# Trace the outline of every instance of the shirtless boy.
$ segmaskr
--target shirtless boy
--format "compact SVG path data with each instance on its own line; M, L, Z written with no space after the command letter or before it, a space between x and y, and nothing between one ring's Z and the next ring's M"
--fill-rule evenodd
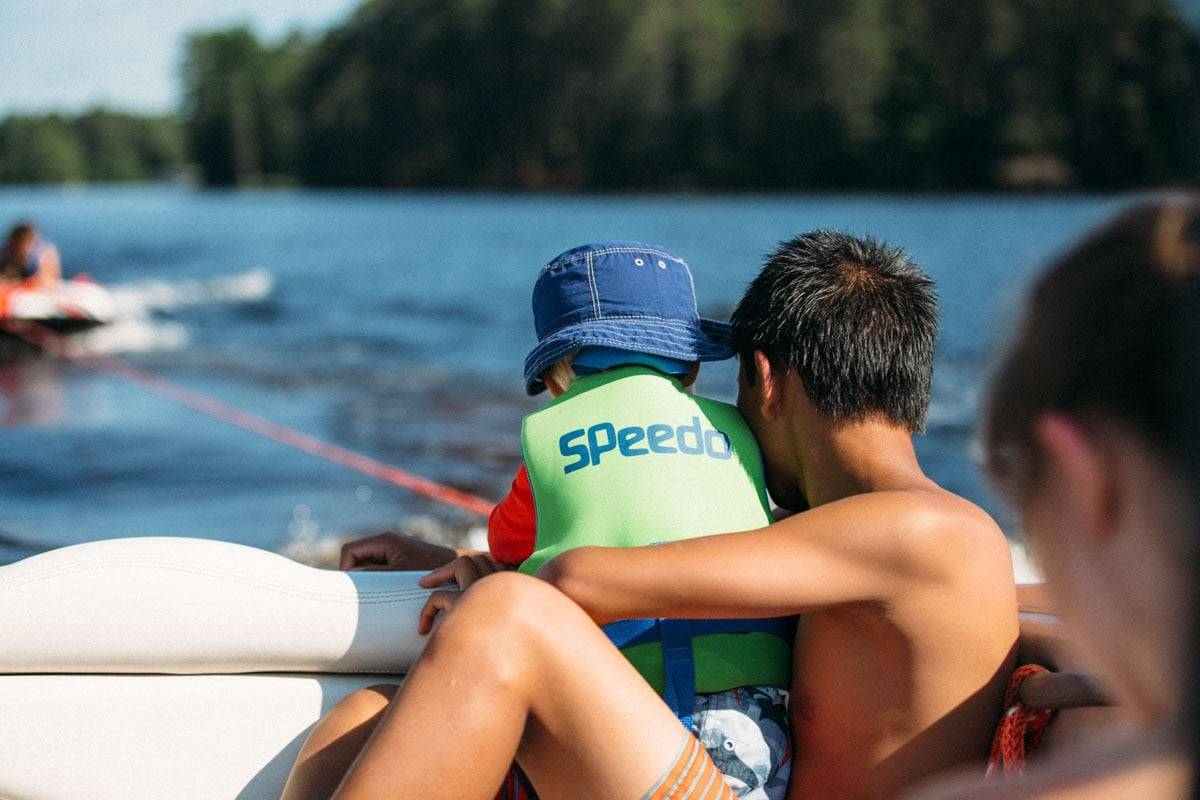
M732 319L742 361L738 402L763 450L770 492L778 505L801 512L766 528L640 548L579 548L544 565L539 580L506 572L482 579L462 595L434 595L453 608L394 701L386 691L352 694L316 727L299 758L285 797L320 796L330 773L347 773L335 796L490 797L515 755L542 797L682 798L706 796L678 776L704 775L707 756L694 752L674 716L595 626L620 619L654 617L703 618L805 615L796 643L792 709L795 749L790 798L886 798L944 768L985 758L1014 656L1018 629L1010 554L1002 533L983 511L932 483L917 462L910 436L922 428L928 406L937 320L932 284L903 253L872 240L819 231L782 244L747 291Z

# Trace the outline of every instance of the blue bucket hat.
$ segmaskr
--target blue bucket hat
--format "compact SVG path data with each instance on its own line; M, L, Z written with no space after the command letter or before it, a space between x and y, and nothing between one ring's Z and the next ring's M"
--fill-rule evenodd
M684 362L725 360L733 355L729 323L699 318L691 272L683 259L660 247L636 242L614 241L581 246L560 254L543 268L534 285L532 303L538 344L525 360L524 372L528 394L535 395L546 389L539 376L548 366L577 350L594 347L609 348Z

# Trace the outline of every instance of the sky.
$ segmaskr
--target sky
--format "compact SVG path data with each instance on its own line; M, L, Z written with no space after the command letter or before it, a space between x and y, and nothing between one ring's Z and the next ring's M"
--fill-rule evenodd
M0 0L0 52L5 54L0 71L0 117L11 113L55 111L76 112L100 104L124 110L154 113L173 112L179 104L179 68L184 37L190 31L248 23L262 36L272 40L297 27L317 31L348 16L361 0ZM1176 4L1193 22L1200 24L1200 0L1176 0Z
M185 34L192 31L248 23L262 36L274 40L296 27L317 31L348 16L361 0L0 0L0 53L5 53L0 69L0 116L16 112L79 111L98 104L140 112L171 112L178 106L180 89L178 76Z

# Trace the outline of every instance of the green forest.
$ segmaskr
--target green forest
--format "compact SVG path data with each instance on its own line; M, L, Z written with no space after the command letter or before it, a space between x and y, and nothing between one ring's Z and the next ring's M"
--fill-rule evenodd
M0 125L0 180L137 180L187 162L211 185L297 184L318 186L667 191L688 190L877 190L1112 189L1200 183L1200 37L1166 0L704 0L368 0L344 23L320 34L264 43L246 28L195 33L186 42L178 123L97 113L78 118L10 119Z
M97 109L72 117L55 114L10 116L0 121L0 183L70 183L162 180L189 162L181 120L175 117L148 117Z

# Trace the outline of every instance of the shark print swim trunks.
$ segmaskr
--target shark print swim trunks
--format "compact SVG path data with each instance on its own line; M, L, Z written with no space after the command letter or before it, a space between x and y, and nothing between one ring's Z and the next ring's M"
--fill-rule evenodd
M753 686L696 696L694 737L689 735L676 762L643 800L723 800L734 797L744 800L784 800L790 775L792 753L788 733L788 692L778 688ZM536 800L536 794L525 775L514 765L495 800Z
M788 692L777 687L740 687L711 694L697 695L694 719L698 738L736 796L742 800L784 800L790 775L792 752L789 739Z

